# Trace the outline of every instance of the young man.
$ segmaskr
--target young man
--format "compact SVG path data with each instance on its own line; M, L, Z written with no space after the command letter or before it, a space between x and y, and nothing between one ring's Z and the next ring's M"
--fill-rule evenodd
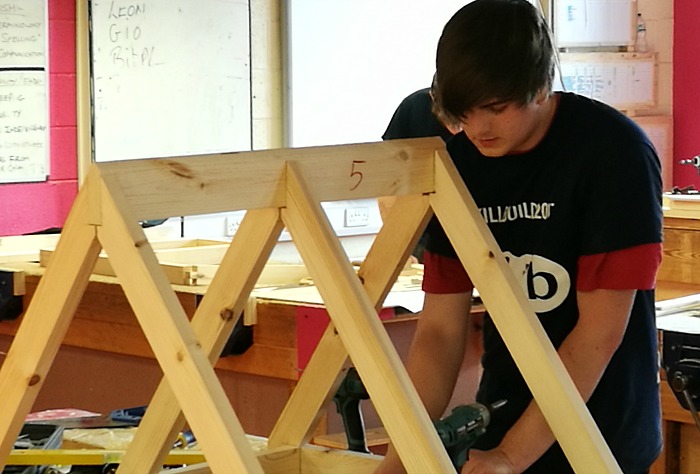
M661 448L658 370L653 288L661 253L661 191L660 164L650 141L633 122L610 106L572 94L551 92L555 66L555 53L544 18L525 0L477 0L460 9L446 25L438 44L436 101L446 118L461 123L463 132L450 140L447 149L551 340L624 473L646 473ZM486 317L483 329L483 373L477 399L486 405L505 398L508 404L493 413L491 423L470 454L462 473L534 473L553 474L573 472L490 318ZM472 285L439 223L435 220L429 225L424 277L425 303L406 366L431 417L442 417L454 386L464 351ZM401 463L392 449L377 472L402 472Z
M447 126L435 115L431 88L424 88L411 93L403 99L395 111L382 137L382 140L439 136L445 141L452 137L458 130Z

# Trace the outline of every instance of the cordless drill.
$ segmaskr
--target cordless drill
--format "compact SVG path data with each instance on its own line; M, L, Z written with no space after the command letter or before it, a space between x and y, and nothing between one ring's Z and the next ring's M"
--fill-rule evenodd
M350 367L339 387L333 399L336 406L337 412L341 415L348 444L348 449L355 452L369 453L366 442L364 423L360 403L361 400L369 399L369 395L356 370L354 367Z
M484 434L491 418L491 413L505 404L506 400L500 400L488 406L480 403L456 406L449 415L439 420L434 422L438 435L444 446L455 468L459 471L468 459L468 451L473 445L478 437Z
M457 406L452 410L451 414L439 420L434 422L436 430L454 466L458 470L466 463L469 448L475 443L476 439L484 433L491 419L491 413L505 404L505 399L489 405L478 403ZM349 450L359 452L368 453L363 418L359 401L369 399L369 395L364 386L355 368L350 366L334 397L334 401L338 412L342 417Z

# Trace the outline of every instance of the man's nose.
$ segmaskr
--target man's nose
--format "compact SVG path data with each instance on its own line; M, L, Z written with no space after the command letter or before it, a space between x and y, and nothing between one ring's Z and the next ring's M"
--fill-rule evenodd
M462 125L464 129L470 131L472 135L479 136L483 136L488 135L491 129L491 122L487 114L481 111L474 111L469 114L468 118Z

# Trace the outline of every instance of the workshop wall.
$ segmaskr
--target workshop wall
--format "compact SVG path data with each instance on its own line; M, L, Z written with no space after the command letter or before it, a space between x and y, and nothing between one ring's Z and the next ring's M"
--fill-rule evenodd
M673 56L674 0L638 0L638 11L642 13L647 25L647 39L649 50L657 53L657 104L655 109L646 114L659 115L673 115L673 85L672 81L673 73ZM638 111L643 115L645 111Z
M700 55L700 28L698 28L698 19L700 19L700 2L683 0L676 0L674 6L674 43L673 47L674 61L673 89L674 97L674 185L681 187L693 185L696 189L700 189L700 177L698 171L692 166L678 164L679 160L688 159L700 154L700 86L700 62L696 60Z
M47 0L49 23L49 90L50 176L45 183L0 184L0 236L21 234L40 231L52 227L62 227L77 192L79 180L78 173L76 99L76 53L75 48L76 0ZM252 37L251 50L253 149L264 149L282 146L282 69L280 28L280 3L276 0L250 0Z
M48 182L0 185L0 235L15 235L62 226L78 189L76 137L75 82L75 0L48 0L49 29L49 82L50 174ZM660 70L659 87L660 108L672 110L674 118L674 184L679 186L694 185L700 189L700 177L692 166L678 165L678 160L700 154L700 121L696 116L700 106L700 63L683 58L697 58L700 53L700 34L695 19L700 18L700 3L681 0L640 0L640 7L648 18L651 44L657 42L653 36L672 27L673 44L656 44L656 51L667 47L672 50L672 75ZM262 149L280 145L282 125L280 79L281 75L279 9L279 2L271 0L251 0L253 65L253 119L254 149ZM669 3L673 5L673 19L670 24L664 17L661 25L655 23L656 10ZM673 106L668 107L669 95Z
M48 0L48 35L49 39L48 54L49 89L49 147L50 174L47 181L38 183L0 184L0 235L15 235L39 231L49 228L62 226L77 192L77 160L76 143L77 124L75 100L76 96L75 25L75 0Z

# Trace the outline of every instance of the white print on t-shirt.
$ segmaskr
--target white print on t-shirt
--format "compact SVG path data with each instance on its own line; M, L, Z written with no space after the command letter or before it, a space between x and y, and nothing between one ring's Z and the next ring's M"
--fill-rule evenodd
M527 254L518 257L508 252L503 253L511 269L520 283L532 305L534 312L543 313L557 308L566 298L571 288L571 280L569 274L563 266L542 256Z
M543 203L531 202L527 203L523 202L512 206L492 206L480 208L480 211L487 224L494 223L498 223L511 222L519 219L538 220L547 220L551 215L552 207L556 204L549 202L541 202Z

